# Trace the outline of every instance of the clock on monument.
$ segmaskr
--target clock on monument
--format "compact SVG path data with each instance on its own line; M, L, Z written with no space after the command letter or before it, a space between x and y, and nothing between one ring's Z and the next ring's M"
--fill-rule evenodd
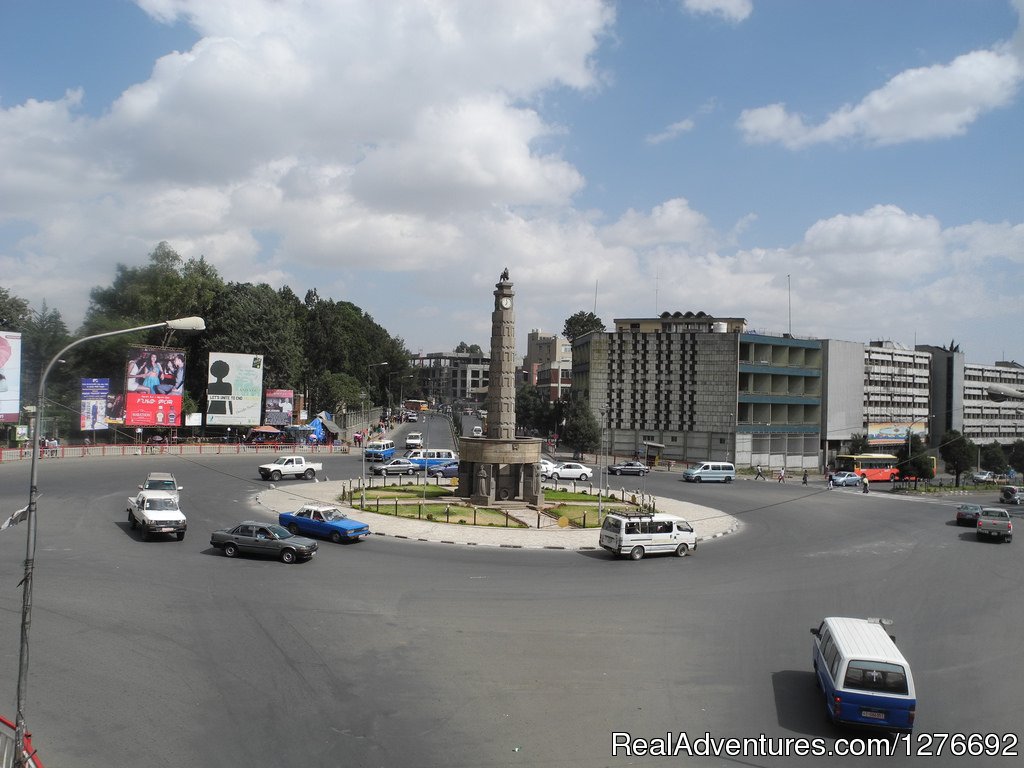
M500 300L501 307L507 310L512 307L512 298L508 296L503 296Z

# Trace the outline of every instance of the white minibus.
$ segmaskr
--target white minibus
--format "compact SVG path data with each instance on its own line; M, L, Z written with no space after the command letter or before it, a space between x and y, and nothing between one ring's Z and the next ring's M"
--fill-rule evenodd
M910 666L883 625L889 620L836 617L828 617L810 631L814 638L812 646L813 667L819 687L823 693L828 716L835 723L874 727L896 732L912 733L916 711L916 694Z
M422 469L428 469L434 466L460 460L458 453L450 449L414 449L406 452L405 458Z
M705 461L698 465L684 470L683 479L688 482L719 482L730 483L736 478L735 466L731 463L718 461Z
M696 549L697 539L692 527L686 520L672 515L661 513L611 513L606 517L601 529L599 540L600 546L617 556L627 555L634 560L639 560L649 553L671 552L681 557Z

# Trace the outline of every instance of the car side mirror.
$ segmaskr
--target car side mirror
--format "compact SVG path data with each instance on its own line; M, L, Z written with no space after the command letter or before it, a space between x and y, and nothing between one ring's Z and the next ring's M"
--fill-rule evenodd
M812 627L811 629L810 627L810 634L811 634L817 637L819 633L817 628Z
M143 485L141 484L137 486L139 490L141 490L143 489Z
M177 486L177 490L180 491L184 490L183 486Z

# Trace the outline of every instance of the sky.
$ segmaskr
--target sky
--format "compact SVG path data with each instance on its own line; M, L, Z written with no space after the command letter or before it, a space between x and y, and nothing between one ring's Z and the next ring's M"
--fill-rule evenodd
M185 258L205 257L226 281L259 282L354 303L414 352L450 351L461 341L489 346L493 287L506 266L516 289L517 346L523 352L530 329L557 333L575 311L595 311L610 329L614 319L692 311L747 319L749 330L845 340L959 345L969 363L1024 359L1024 0L638 0L618 3L584 0L0 0L0 285L33 305L59 309L72 330L83 320L92 287L112 285L117 264L141 267L162 240Z

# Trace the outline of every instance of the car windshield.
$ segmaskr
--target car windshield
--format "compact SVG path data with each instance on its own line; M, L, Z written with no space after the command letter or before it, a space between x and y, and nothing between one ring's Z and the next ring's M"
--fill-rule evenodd
M282 526L275 524L271 524L267 526L271 532L275 534L280 539L287 539L293 536L287 529Z
M176 510L177 506L173 499L167 498L152 498L146 500L145 508L149 510L158 511L169 511Z
M145 490L154 490L175 491L176 487L174 481L168 480L148 480L145 486Z
M334 508L323 511L324 520L331 521L346 519L347 515L339 509Z

